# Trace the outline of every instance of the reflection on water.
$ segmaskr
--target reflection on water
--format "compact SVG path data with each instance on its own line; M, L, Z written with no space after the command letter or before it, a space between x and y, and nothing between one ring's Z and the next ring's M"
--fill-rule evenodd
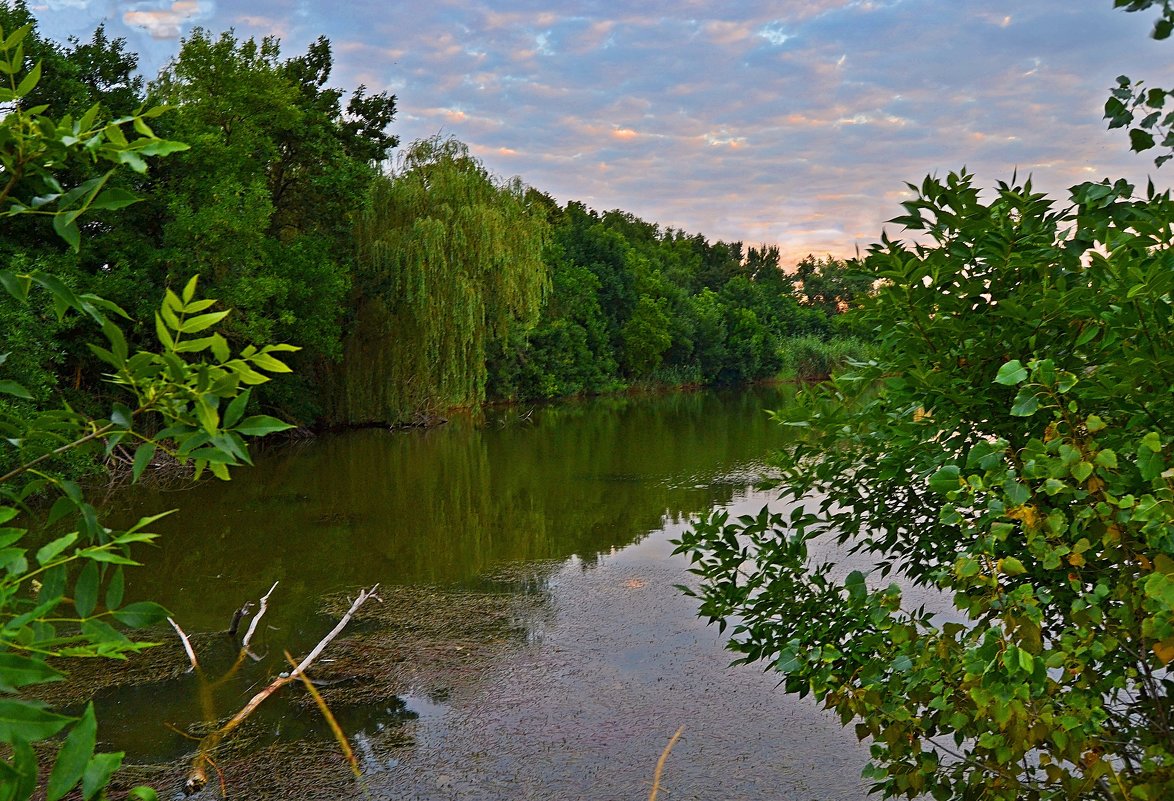
M142 556L148 566L129 579L132 595L164 602L188 633L226 630L235 609L280 581L258 640L268 659L242 670L214 698L219 715L229 715L280 668L282 649L302 654L330 628L331 619L318 613L324 597L374 583L476 589L506 564L536 564L513 582L493 581L497 591L532 591L573 557L586 568L688 516L731 501L753 481L767 452L780 444L781 430L762 413L783 403L781 390L766 388L736 393L684 393L653 397L613 398L535 409L531 415L502 409L478 427L459 419L440 429L403 432L365 430L325 437L261 454L254 468L237 471L231 483L207 482L181 491L141 488L114 501L115 514L127 519L173 507L180 512L154 526L163 535L159 550ZM172 758L192 749L192 744L161 726L164 721L184 727L200 719L192 675L175 680L104 693L98 698L105 739L134 758ZM408 695L385 705L343 705L337 710L344 729L369 735L399 721L436 716L446 705L444 698ZM268 731L281 737L331 736L311 706L290 707L272 699L259 715ZM204 639L209 676L231 663L234 653L230 640ZM539 614L517 636L519 646L542 640ZM623 628L623 619L599 623Z

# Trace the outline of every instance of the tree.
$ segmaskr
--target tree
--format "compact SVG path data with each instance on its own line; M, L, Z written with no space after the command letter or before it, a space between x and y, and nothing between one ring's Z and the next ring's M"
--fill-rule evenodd
M1109 122L1109 129L1129 127L1130 147L1136 153L1159 147L1164 151L1174 150L1174 110L1166 110L1166 101L1174 98L1174 89L1145 86L1144 81L1131 79L1123 75L1118 77L1117 83L1104 107L1104 116ZM1154 25L1152 38L1165 41L1174 31L1174 5L1168 0L1114 0L1114 7L1137 13L1160 5L1160 14ZM1155 164L1160 167L1174 156L1172 152L1163 152L1155 158Z
M0 382L0 644L0 799L21 801L32 796L43 777L45 798L56 801L79 787L86 800L99 796L123 755L95 752L97 725L92 704L76 719L19 696L21 688L63 678L51 661L60 656L122 657L143 647L110 624L137 628L160 621L167 612L153 602L124 603L124 566L136 565L130 547L155 537L145 529L161 515L143 519L125 532L106 528L61 460L76 452L135 446L133 475L136 480L159 451L226 480L229 466L249 461L244 439L289 427L271 417L243 415L251 386L268 380L264 373L288 370L273 353L292 350L289 346L249 347L234 359L223 336L208 331L229 313L209 310L216 301L197 298L194 277L178 295L169 291L155 319L159 350L131 353L124 331L114 320L126 313L106 299L77 291L34 265L32 270L0 269L0 285L10 297L25 303L32 292L44 291L59 319L72 311L101 328L105 343L90 345L124 395L103 418L91 419L69 407L44 410L24 385L8 377ZM0 102L12 104L0 124L0 217L49 218L57 234L76 250L80 245L82 216L96 210L122 208L138 199L110 182L122 164L145 173L148 158L181 151L187 146L155 136L149 125L163 109L148 109L111 121L96 104L79 116L50 117L45 107L26 104L42 74L42 61L26 67L22 45L32 28L30 24L0 35L0 70L9 78L0 89ZM41 769L34 746L66 732L51 764ZM156 796L149 788L137 788L131 795L145 800ZM25 345L16 337L5 345ZM70 176L92 176L75 183Z
M872 278L856 271L851 263L829 256L820 260L809 254L799 262L794 273L789 276L792 284L794 293L804 305L817 309L829 319L848 310L871 290Z
M403 156L396 173L374 182L369 205L357 224L359 267L353 301L356 307L355 325L346 339L343 364L331 369L327 419L334 424L403 423L420 414L481 403L485 398L488 344L507 336L512 321L534 325L549 279L541 254L549 232L544 208L530 203L521 181L501 181L490 175L461 142L437 137L415 143Z
M666 303L645 295L641 295L632 314L621 329L621 338L623 342L622 359L625 370L632 377L643 377L653 372L660 364L664 353L673 342L669 332L670 320L665 310Z
M1139 198L1125 181L1077 186L1063 209L1025 185L1001 185L991 202L983 202L968 173L924 182L897 221L929 238L916 246L883 239L860 265L881 287L862 312L885 358L842 374L800 406L776 414L798 437L778 458L780 494L790 508L731 521L722 513L708 516L680 541L701 578L702 615L734 627L730 647L781 672L787 691L813 695L872 742L868 776L886 797L928 794L939 799L1161 799L1174 794L1174 679L1174 437L1174 275L1169 266L1174 201L1151 188ZM850 566L807 562L820 537L848 547ZM932 593L942 614L905 602L909 590Z

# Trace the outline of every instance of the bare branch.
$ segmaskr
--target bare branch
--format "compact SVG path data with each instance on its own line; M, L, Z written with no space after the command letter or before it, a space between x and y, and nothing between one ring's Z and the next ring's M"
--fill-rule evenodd
M242 652L247 653L256 661L260 658L252 654L249 650L251 640L261 619L267 610L267 601L280 581L275 581L269 591L260 599L260 603L258 611L251 621L241 645Z
M183 646L191 664L190 670L198 671L199 667L198 660L188 637L178 624L172 618L168 617L167 619L178 635L182 642Z
M380 600L376 594L379 585L375 584L368 590L361 591L349 609L339 622L296 667L291 673L282 673L256 695L234 716L225 724L205 737L201 742L199 750L184 785L185 794L190 795L202 789L207 784L207 765L212 764L211 753L224 738L244 722L267 698L287 684L300 678L322 652L342 631L363 603L372 598ZM264 610L265 603L268 598L267 594L262 600L262 607L246 636L247 640Z

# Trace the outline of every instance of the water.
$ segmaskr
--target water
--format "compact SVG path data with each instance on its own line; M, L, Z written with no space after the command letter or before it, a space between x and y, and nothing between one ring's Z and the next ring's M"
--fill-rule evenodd
M731 393L689 393L496 411L479 427L459 418L441 429L404 432L365 430L321 438L268 452L228 484L210 482L182 490L140 489L111 503L125 518L173 507L180 512L156 525L162 545L140 556L149 567L128 577L134 597L162 601L194 639L209 680L229 671L236 646L222 634L237 607L278 583L256 642L263 656L211 691L183 669L183 653L169 631L158 632L171 665L132 685L105 687L97 692L102 741L141 765L163 765L143 772L164 792L174 792L196 747L178 731L198 731L202 718L227 718L284 666L283 650L301 656L329 629L338 612L323 614L323 600L380 582L386 603L352 624L313 670L366 775L356 783L311 701L293 686L268 701L218 760L230 797L243 798L631 798L646 798L657 758L678 725L686 729L665 765L664 798L863 799L864 749L827 714L776 689L777 678L752 666L731 671L717 630L696 619L693 603L672 586L689 580L686 559L672 556L670 541L694 515L721 504L740 512L757 511L769 498L749 488L785 432L761 411L784 403L780 389ZM218 797L218 780L201 795Z

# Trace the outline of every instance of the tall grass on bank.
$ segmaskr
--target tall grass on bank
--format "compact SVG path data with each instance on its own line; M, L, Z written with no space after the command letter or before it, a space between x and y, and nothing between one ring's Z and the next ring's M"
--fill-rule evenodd
M780 349L781 366L778 378L796 380L820 380L828 378L832 372L846 366L849 361L867 360L875 356L875 346L855 337L838 337L823 341L814 335L785 339Z

